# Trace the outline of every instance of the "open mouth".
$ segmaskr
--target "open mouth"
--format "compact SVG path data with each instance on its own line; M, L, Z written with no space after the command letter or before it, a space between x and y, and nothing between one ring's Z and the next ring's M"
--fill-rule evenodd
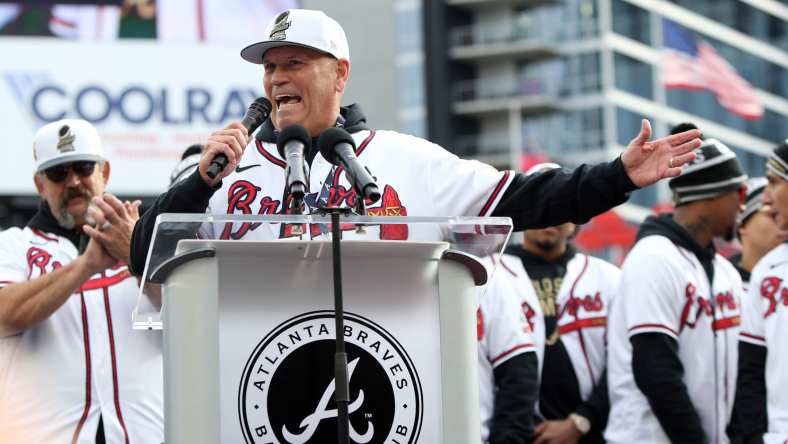
M275 102L278 110L285 109L289 106L295 105L301 103L301 97L296 95L282 94L275 97Z

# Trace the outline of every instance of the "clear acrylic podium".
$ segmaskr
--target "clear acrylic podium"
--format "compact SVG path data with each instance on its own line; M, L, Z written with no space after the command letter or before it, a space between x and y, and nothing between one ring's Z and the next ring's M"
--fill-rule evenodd
M330 223L327 216L159 215L144 274L146 283L133 316L135 329L164 329L165 443L335 443L337 410L334 402L333 349L335 340ZM511 220L504 218L351 217L342 219L342 272L344 292L344 333L348 355L350 431L352 443L478 443L480 439L478 401L475 287L485 284L490 272L478 259L501 251L511 232Z

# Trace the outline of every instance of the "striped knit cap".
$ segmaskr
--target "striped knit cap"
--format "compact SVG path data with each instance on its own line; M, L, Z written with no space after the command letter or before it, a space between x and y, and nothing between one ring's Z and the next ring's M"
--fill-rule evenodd
M768 183L766 177L756 177L750 179L746 182L747 192L746 201L744 206L744 210L739 213L737 220L738 224L742 225L755 213L763 206L762 195Z
M768 160L766 165L768 170L773 172L784 180L788 181L788 138L774 149Z
M676 206L699 200L712 198L737 189L746 181L747 177L733 151L716 139L709 138L704 140L701 146L694 150L697 158L683 168L681 175L669 181L669 186L673 193L673 201Z

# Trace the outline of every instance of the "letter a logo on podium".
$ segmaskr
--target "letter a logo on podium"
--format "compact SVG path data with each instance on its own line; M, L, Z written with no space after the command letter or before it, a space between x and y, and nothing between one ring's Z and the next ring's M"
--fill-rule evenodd
M337 434L337 409L334 401L335 385L333 370L334 348L334 325L333 311L316 311L302 314L284 322L267 334L251 353L241 376L238 400L240 424L246 443L277 443L298 444L334 442ZM352 313L346 313L344 334L349 363L350 401L349 408L351 441L360 444L396 443L401 444L417 442L423 418L423 394L419 377L410 358L399 342L387 331L370 320Z

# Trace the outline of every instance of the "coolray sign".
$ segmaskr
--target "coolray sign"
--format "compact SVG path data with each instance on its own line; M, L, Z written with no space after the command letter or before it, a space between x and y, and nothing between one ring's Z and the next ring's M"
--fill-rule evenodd
M238 408L240 425L246 443L283 443L294 444L334 442L337 434L337 412L334 400L335 382L333 372L334 342L334 320L332 311L318 311L303 314L283 322L263 338L251 353L241 377L238 395ZM346 313L344 334L349 361L350 395L350 435L352 441L361 444L391 443L400 444L417 442L422 423L423 397L420 379L410 358L399 342L381 326L356 314Z
M15 167L0 178L0 194L35 194L33 183L32 139L37 129L45 123L63 118L82 118L97 126L112 166L109 192L134 196L157 195L166 189L170 172L186 147L205 140L210 133L241 117L254 99L263 94L260 67L241 60L237 48L188 45L163 45L150 41L128 41L112 43L90 43L44 38L1 38L0 52L6 62L0 69L0 128L5 137L1 160Z

